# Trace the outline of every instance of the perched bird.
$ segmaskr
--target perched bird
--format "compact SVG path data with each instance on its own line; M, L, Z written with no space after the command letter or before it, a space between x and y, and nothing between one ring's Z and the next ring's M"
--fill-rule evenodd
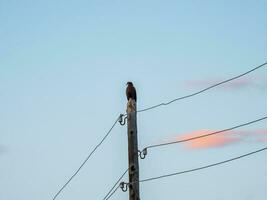
M137 100L135 87L134 87L132 82L127 82L127 86L126 91L127 100L129 101L129 99L131 99L135 100L136 103L136 99Z

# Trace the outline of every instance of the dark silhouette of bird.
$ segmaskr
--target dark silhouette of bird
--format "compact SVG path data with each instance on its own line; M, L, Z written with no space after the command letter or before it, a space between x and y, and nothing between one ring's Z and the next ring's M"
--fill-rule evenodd
M132 82L127 82L127 86L126 91L127 100L129 101L129 99L131 99L135 100L135 103L137 101L136 92L135 87L134 87Z

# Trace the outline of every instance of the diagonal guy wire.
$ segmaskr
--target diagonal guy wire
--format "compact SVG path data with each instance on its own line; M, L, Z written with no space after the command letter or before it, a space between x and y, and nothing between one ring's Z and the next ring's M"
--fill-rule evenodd
M129 168L126 170L125 171L113 186L109 191L106 196L105 196L103 200L106 200L111 197L108 197L108 196L116 186L121 180L127 172L128 172Z
M92 155L104 141L108 136L111 132L112 130L115 126L119 119L119 117L118 117L115 122L114 122L112 126L103 138L95 147L86 158L80 166L75 172L68 180L60 189L53 198L53 200L55 200L57 197L63 190L72 180L78 173L86 163Z

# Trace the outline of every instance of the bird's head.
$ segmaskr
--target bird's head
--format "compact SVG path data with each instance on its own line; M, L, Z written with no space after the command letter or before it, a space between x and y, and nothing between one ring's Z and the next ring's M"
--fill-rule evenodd
M133 83L131 82L127 82L127 84L125 85L132 86L133 86Z

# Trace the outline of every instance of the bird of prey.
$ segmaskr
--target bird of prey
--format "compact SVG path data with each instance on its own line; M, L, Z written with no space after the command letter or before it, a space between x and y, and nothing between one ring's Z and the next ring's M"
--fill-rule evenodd
M134 87L132 82L127 82L127 86L126 91L127 100L129 101L129 99L131 99L135 100L136 103L136 99L137 100L135 87Z

